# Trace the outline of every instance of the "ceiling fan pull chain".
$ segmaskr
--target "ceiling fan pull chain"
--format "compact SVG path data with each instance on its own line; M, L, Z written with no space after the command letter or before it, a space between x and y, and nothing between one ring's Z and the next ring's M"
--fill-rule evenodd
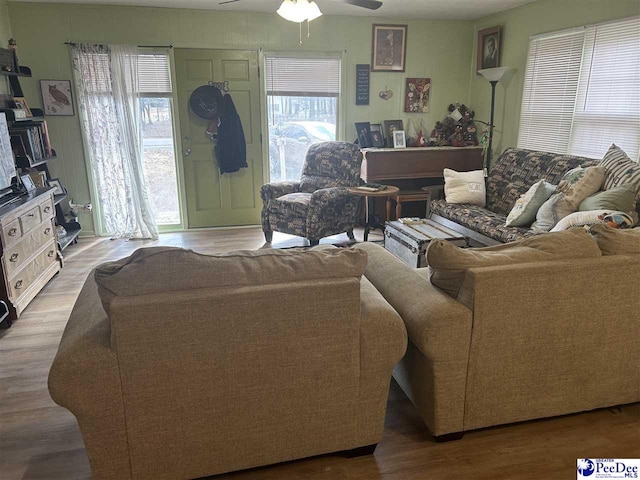
M301 47L303 43L302 36L302 22L300 22L299 25L299 44Z
M310 23L307 19L307 38L310 38Z

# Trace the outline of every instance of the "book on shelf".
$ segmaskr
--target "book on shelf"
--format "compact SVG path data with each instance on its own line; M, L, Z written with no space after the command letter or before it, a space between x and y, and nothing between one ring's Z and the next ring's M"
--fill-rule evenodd
M20 156L28 158L30 162L38 162L52 157L53 155L46 122L23 122L18 126L14 126L10 129L12 146L16 156Z

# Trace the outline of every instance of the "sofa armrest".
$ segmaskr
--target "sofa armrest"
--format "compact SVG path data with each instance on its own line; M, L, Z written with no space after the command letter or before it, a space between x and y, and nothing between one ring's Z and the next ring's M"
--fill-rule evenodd
M275 182L262 185L260 193L262 199L265 204L269 201L290 193L295 193L300 191L300 182L294 181L287 181L283 182Z
M360 364L360 373L358 397L358 445L369 445L379 443L382 438L390 381L394 367L404 355L407 347L407 333L402 319L370 282L364 276L361 281Z
M383 248L371 243L363 243L354 247L368 252L368 263L365 275L396 310L404 321L411 340L424 355L437 358L443 361L458 360L468 354L472 323L472 314L471 310L432 285L427 278L405 264Z
M109 319L102 306L92 271L82 288L65 329L48 377L48 389L53 400L73 413L78 421L89 458L94 478L115 478L126 480L131 478L122 392L116 353L111 347L110 338L111 331Z

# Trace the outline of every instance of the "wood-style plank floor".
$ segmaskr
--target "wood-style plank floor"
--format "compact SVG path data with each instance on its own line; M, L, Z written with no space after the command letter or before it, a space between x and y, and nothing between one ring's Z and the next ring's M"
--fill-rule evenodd
M435 444L413 406L396 384L392 382L384 436L374 456L351 459L330 455L216 477L243 480L311 479L316 480L358 480L565 479L576 479L576 458L640 458L640 404L469 432L462 440L443 444ZM53 403L47 392L47 374L73 303L89 271L98 263L126 256L137 248L159 244L181 246L207 253L222 252L240 248L255 249L265 246L260 228L198 231L185 233L164 234L158 242L127 241L111 241L107 239L84 239L66 251L65 268L45 288L9 330L0 332L0 480L78 480L91 478L89 464L75 419L69 412ZM305 245L303 239L275 234L274 247ZM328 240L347 242L346 234ZM356 238L363 238L360 230Z

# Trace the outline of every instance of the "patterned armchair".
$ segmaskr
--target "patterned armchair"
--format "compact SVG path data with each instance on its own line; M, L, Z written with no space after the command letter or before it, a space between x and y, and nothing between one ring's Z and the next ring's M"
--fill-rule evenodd
M271 243L273 231L277 231L307 238L312 245L317 244L321 238L345 232L354 241L353 229L356 223L359 198L348 192L348 187L357 186L360 181L361 156L358 146L347 142L333 142L315 143L308 150L303 168L301 180L297 182L283 182L264 184L261 189L261 197L263 201L262 218L262 226L266 241Z

